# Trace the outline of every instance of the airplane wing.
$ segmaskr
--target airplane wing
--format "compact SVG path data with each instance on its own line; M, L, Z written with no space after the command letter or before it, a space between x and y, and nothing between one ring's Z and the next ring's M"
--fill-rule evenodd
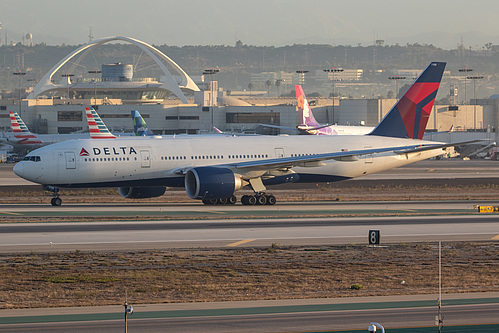
M451 143L439 144L426 144L391 147L366 149L328 153L316 154L304 156L288 157L269 159L213 165L215 167L227 167L244 171L255 171L273 169L289 169L295 167L317 167L325 165L323 161L330 160L353 161L357 160L359 156L387 152L392 152L400 155L438 149L443 149L452 146L456 146L485 141L479 139ZM185 175L192 166L185 166L171 171L180 175Z
M291 168L297 166L315 167L324 165L323 161L332 159L339 160L356 160L357 156L367 155L376 153L391 152L402 150L406 150L409 152L421 145L410 145L412 146L393 147L366 149L351 151L343 151L339 152L318 154L305 156L287 157L272 159L242 162L227 165L239 169L257 169L280 168ZM438 149L442 145L433 145L436 146L428 149ZM399 154L405 154L405 152Z
M304 127L298 126L297 129L300 130L316 130L328 127L330 127L333 125L329 124L325 124L327 125L323 125L315 127Z
M291 130L295 130L296 132L297 128L295 127L288 127L275 125L265 124L258 124L258 126L260 126L272 128L282 129Z
M405 149L405 148L398 150L394 150L395 153L399 154L403 154L417 152L436 149L443 148L445 148L453 146L458 146L465 145L478 142L490 141L492 140L486 139L476 139L474 140L470 140L451 143L430 145L426 145L416 146L415 148L411 149ZM493 144L495 145L495 141Z
M325 165L323 161L332 159L346 161L353 161L357 160L357 156L367 155L371 154L387 152L393 152L397 154L403 154L420 151L445 148L456 144L431 144L429 145L416 145L380 148L366 149L317 154L302 156L288 157L260 160L212 165L215 167L226 167L236 169L243 171L255 171L273 169L288 169L299 166L304 167L317 167ZM188 170L193 166L185 166L171 171L180 175L185 175ZM475 141L483 141L481 140L472 140Z

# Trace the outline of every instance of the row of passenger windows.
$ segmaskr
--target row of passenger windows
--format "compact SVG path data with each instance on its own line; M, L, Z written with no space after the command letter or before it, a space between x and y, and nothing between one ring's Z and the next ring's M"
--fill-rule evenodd
M130 157L101 157L95 158L85 157L84 160L85 162L106 161L130 161ZM228 158L231 159L236 159L259 158L268 158L268 154L254 154L250 155L229 155ZM211 155L207 156L191 156L191 160L223 160L225 156L221 155ZM185 160L188 158L185 156L162 156L160 160ZM40 160L40 156L31 156L31 161L37 158L36 162ZM134 160L137 161L137 157L134 157ZM25 160L30 160L28 156Z
M291 154L290 157L294 157L305 156L316 155L314 154Z
M268 154L252 154L250 155L228 155L229 160L230 159L236 159L255 158L268 158ZM224 155L209 155L207 156L191 156L190 159L193 160L207 160L212 159L219 160L224 159ZM188 158L185 156L163 156L162 155L161 160L185 160Z
M85 163L86 162L105 161L128 161L131 159L128 157L103 157L99 158L84 158ZM134 157L135 161L137 160L137 157Z

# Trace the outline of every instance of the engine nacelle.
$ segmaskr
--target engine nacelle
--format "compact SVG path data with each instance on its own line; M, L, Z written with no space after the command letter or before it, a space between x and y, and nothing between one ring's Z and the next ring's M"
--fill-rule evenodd
M240 189L244 186L243 181L240 177L234 174L232 170L225 168L206 166L208 167L199 167L188 170L185 176L185 188L188 195L191 199L201 199L224 198L228 198L232 196L235 191Z
M128 198L139 199L146 198L150 198L162 196L166 192L166 187L162 186L153 186L149 187L119 187L119 192L123 197Z

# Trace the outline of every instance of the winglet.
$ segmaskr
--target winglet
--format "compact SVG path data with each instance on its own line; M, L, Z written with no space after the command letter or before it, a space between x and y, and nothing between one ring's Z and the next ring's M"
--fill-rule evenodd
M398 101L376 127L369 135L417 139L422 139L429 119L446 64L445 62L431 62L425 70L420 75L409 89Z
M90 107L85 107L86 115L89 128L90 135L92 139L115 139L116 137L109 131L107 127L101 119L100 117L94 109Z
M137 110L132 110L131 112L134 129L134 132L136 136L152 136L153 132L149 129L145 121Z

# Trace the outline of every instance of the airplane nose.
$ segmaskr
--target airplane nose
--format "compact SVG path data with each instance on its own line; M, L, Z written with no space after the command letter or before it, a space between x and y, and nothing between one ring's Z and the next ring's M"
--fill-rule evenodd
M24 174L24 166L22 162L19 162L14 166L13 171L16 175L22 178L23 178Z

